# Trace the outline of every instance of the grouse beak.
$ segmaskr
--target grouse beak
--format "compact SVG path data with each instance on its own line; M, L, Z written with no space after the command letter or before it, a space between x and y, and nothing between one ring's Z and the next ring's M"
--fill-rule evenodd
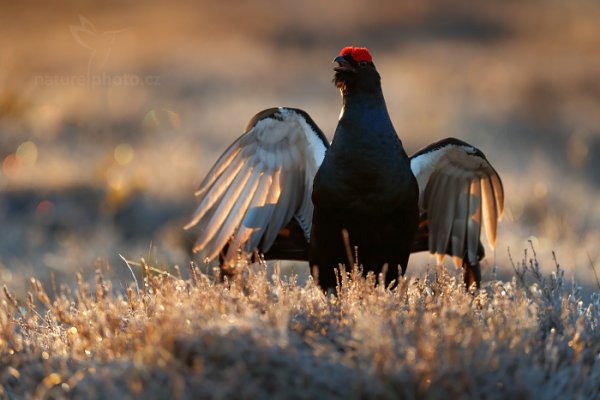
M356 72L355 68L351 65L349 61L347 60L342 56L337 56L333 61L333 62L338 64L338 66L334 67L334 71L339 72Z

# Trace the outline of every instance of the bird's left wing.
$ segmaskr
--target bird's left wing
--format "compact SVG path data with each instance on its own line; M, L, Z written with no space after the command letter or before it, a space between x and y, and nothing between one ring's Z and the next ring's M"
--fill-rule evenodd
M272 247L279 234L294 218L308 241L312 220L313 206L311 200L313 178L324 157L325 151L329 145L324 135L306 112L296 109L279 107L265 110L255 115L248 124L246 130L224 153L216 162L196 191L200 203L190 222L184 227L188 229L198 225L199 236L193 250L203 252L204 257L211 259L220 254L226 264L231 262L238 249L250 254L257 249L265 253Z
M493 249L496 239L497 223L503 214L504 200L503 186L498 174L480 150L458 139L448 138L433 144L421 150L411 157L411 168L418 182L419 190L419 204L421 212L427 214L429 234L428 245L429 252L441 255L448 254L461 259L466 259L471 263L477 263L478 250L481 228L483 223L489 243Z

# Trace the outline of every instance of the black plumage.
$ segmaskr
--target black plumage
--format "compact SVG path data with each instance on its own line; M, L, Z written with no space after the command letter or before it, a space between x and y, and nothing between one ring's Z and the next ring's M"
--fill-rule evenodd
M491 246L495 244L497 224L503 209L504 194L499 176L480 150L460 140L451 138L434 143L408 158L391 122L381 88L381 80L367 49L346 47L336 59L334 82L342 93L343 107L331 146L324 134L304 110L282 107L263 110L252 118L243 135L234 142L216 162L196 191L200 203L186 229L197 227L198 239L194 249L209 259L218 257L227 271L240 253L251 257L261 251L266 259L307 260L319 270L319 283L326 289L336 285L335 267L359 263L368 271L380 272L387 264L386 281L391 282L405 272L410 252L429 251L440 256L451 255L456 263L464 267L466 286L479 285L481 277L479 262L484 254L479 235L483 226ZM358 260L353 259L357 248Z
M418 186L410 167L410 161L391 122L381 88L380 77L372 62L358 62L350 54L336 58L339 64L334 81L341 90L343 97L343 112L336 129L333 140L314 179L312 197L314 209L309 255L310 264L319 267L319 282L325 287L334 287L336 282L333 267L353 261L348 259L348 253L354 254L354 248L358 249L359 262L367 269L379 273L385 264L389 268L385 278L389 282L398 277L398 267L405 271L418 222Z

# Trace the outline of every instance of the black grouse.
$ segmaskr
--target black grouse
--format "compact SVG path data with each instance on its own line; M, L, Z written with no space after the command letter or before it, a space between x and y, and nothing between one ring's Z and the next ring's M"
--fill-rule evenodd
M391 122L381 88L381 80L367 48L345 47L336 58L334 82L341 92L344 102L332 144L304 110L281 107L261 111L251 119L244 134L232 144L218 160L195 192L201 202L186 229L198 225L198 239L194 248L210 260L218 256L224 268L230 266L240 252L249 256L261 251L267 259L308 260L313 271L318 271L318 282L325 289L336 287L335 267L359 262L367 271L386 272L386 282L391 282L405 272L410 253L427 250L440 256L451 255L457 264L465 268L465 285L479 287L481 276L479 263L484 254L479 234L483 224L491 247L495 242L497 222L503 211L503 188L499 176L480 150L458 139L449 138L428 146L409 158ZM355 248L359 260L354 260Z

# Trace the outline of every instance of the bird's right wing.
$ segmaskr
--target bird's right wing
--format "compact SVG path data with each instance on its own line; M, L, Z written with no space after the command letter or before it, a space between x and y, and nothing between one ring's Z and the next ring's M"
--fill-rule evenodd
M279 232L295 217L308 242L312 221L313 206L311 199L313 178L322 162L329 144L326 138L307 113L298 109L278 107L265 110L255 115L249 123L244 134L235 141L217 161L196 191L200 203L185 230L198 225L199 235L193 251L203 251L204 258L212 259L228 246L224 259L227 264L234 258L238 249L248 254L257 249L265 253L271 248Z

